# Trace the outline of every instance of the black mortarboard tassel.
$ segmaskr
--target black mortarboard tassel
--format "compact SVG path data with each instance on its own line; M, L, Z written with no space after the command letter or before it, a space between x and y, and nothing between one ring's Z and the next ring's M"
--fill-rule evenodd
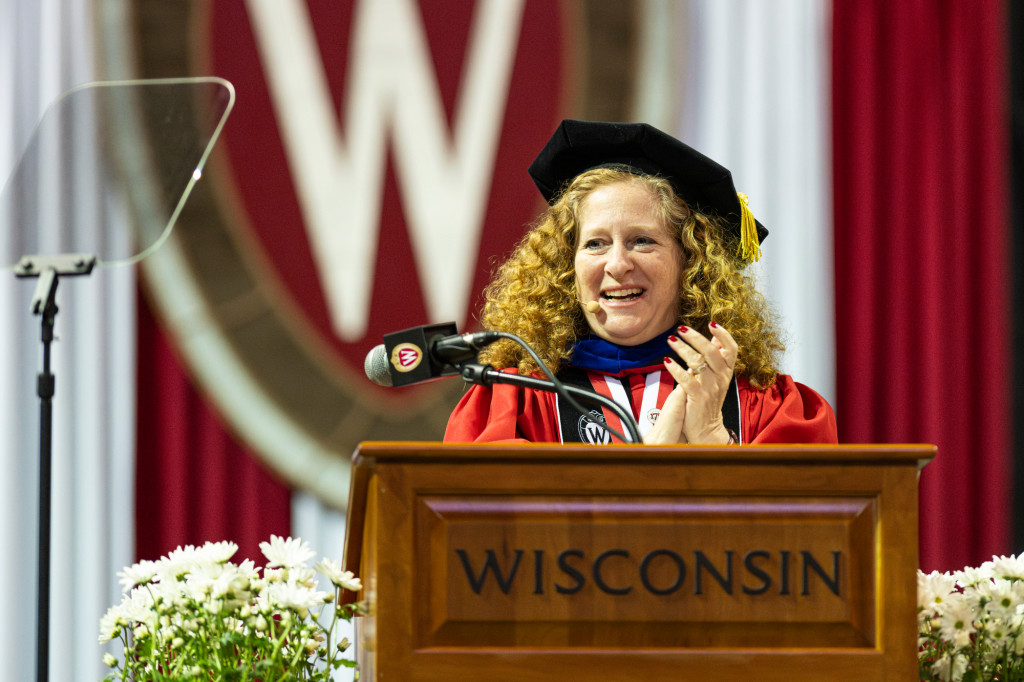
M768 231L752 215L746 204L746 196L736 192L730 172L721 165L671 136L647 124L599 122L565 119L530 166L529 172L540 192L549 203L579 174L596 167L622 165L635 172L662 177L669 181L676 193L692 207L701 212L715 214L736 230L740 240L741 255L747 260L758 260L760 255L759 243L767 237Z

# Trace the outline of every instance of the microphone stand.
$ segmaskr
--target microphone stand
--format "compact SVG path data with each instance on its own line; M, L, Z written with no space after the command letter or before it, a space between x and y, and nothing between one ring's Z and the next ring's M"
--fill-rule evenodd
M549 392L559 393L558 387L550 381L533 377L501 372L488 365L473 363L467 363L459 365L463 379L467 382L487 386L495 384L509 384ZM627 430L631 443L643 443L634 418L621 405L602 395L577 387L563 384L562 389L571 396L586 403L607 408L615 413Z
M38 548L37 641L37 682L48 681L51 539L52 401L55 391L55 378L50 368L51 346L54 336L54 323L58 308L56 304L56 292L60 276L89 275L97 261L96 256L89 254L64 254L49 256L27 256L22 258L13 271L18 278L38 278L30 312L41 317L42 369L38 376L37 391L40 402Z

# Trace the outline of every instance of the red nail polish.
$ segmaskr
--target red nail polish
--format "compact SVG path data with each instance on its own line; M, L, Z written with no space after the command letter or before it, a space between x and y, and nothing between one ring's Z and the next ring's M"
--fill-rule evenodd
M718 326L718 325L715 321L711 321L710 323L710 327L715 328L719 327Z
M670 335L668 338L668 341L673 342L678 342L679 338L674 335Z
M672 364L673 362L671 358L667 356L666 355L663 359L663 361L667 364Z
M688 331L688 327L680 325L678 328L679 333L684 334Z

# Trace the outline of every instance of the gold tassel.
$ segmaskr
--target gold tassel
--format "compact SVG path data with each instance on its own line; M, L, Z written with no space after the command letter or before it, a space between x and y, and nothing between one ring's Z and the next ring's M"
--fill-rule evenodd
M759 261L761 254L755 219L748 206L748 198L746 194L742 193L738 193L741 209L741 227L740 244L737 252L743 259L752 262Z

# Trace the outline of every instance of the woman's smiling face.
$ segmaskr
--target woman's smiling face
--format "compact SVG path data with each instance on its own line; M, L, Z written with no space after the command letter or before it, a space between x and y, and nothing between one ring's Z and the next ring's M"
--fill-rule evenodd
M597 188L582 201L579 219L579 236L575 256L576 291L584 309L584 315L593 333L606 340L623 345L635 345L648 341L677 323L679 312L679 289L684 257L681 248L670 232L658 209L657 197L643 185L629 182L621 182ZM595 300L599 307L592 312L586 306Z

